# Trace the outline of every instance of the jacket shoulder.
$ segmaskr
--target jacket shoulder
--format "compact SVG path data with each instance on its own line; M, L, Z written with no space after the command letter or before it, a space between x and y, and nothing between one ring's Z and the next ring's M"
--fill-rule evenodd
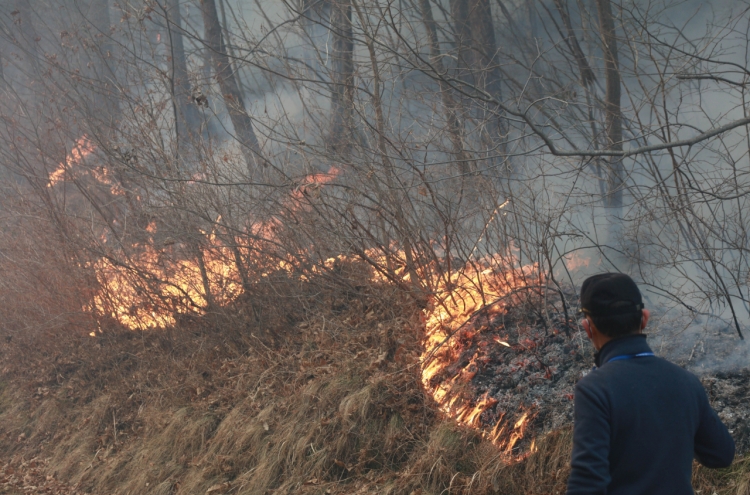
M665 368L666 373L670 373L675 377L681 378L686 384L702 391L705 390L699 378L695 374L672 362L660 357L656 357L658 363Z
M636 377L645 378L644 372L647 372L644 368L628 370L626 361L609 364L589 372L577 381L575 386L576 390L592 392L601 389L605 389L613 384L624 380L627 381ZM657 374L660 382L668 382L699 391L705 394L705 389L697 376L672 362L660 357L649 358L652 372L647 374Z

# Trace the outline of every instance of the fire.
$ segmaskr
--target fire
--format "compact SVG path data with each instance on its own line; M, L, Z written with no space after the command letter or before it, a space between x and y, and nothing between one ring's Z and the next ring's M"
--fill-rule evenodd
M510 453L517 443L524 437L525 429L530 417L528 412L525 412L521 417L514 425L508 436L507 425L500 420L498 420L495 426L489 435L487 435L494 443L503 447L506 452ZM535 442L533 439L529 450L534 451Z
M498 337L495 337L493 340L499 344L504 346L507 347L511 347L511 345L507 342L502 340Z
M496 399L489 397L485 394L477 403L473 408L464 408L457 418L458 421L475 427L478 423L479 417L484 411L498 403Z
M503 311L505 298L515 290L527 286L530 281L539 282L536 265L520 266L511 252L503 256L497 255L455 272L447 279L438 284L434 302L426 312L424 351L421 358L422 366L422 381L426 390L431 393L443 413L455 419L459 424L479 428L482 414L497 405L498 401L486 394L473 403L465 398L459 383L468 383L477 372L476 363L478 355L474 355L469 362L450 379L438 379L440 374L446 371L461 351L459 339L453 338L474 313L484 308L490 311ZM508 425L501 414L491 431L482 430L483 435L509 454L525 434L526 427L533 414L527 410L512 426ZM492 339L501 346L512 347L508 342L497 336ZM471 268L479 265L481 269Z
M49 176L47 186L48 188L52 188L61 182L71 179L78 178L86 174L90 174L93 179L102 185L108 186L111 194L115 196L123 196L125 192L117 179L113 175L109 169L103 166L97 166L83 167L85 158L92 154L96 149L94 145L85 134L78 139L68 155Z
M202 314L209 308L209 304L226 305L242 293L243 289L239 274L231 261L232 254L229 248L221 245L215 238L210 238L212 244L201 249L202 264L193 260L184 259L167 263L164 259L178 247L174 245L159 249L149 245L144 246L140 254L125 264L112 259L103 258L96 262L94 268L102 290L94 297L92 309L98 314L106 314L130 329L142 330L167 327L175 324L176 314Z
M254 246L243 245L240 238L229 239L233 246L222 243L214 233L203 233L203 239L191 247L177 242L158 248L153 240L159 228L153 221L144 229L152 236L150 242L133 248L137 253L128 259L100 258L93 267L101 288L88 310L113 318L126 327L135 330L143 330L169 327L175 324L177 315L184 314L202 315L213 306L227 306L244 292L243 281L236 262L237 253L247 260ZM336 178L341 171L333 166L327 173L307 175L291 193L286 208L296 212L304 207L302 199ZM250 226L252 238L274 240L274 229L281 223L276 217ZM272 264L267 270L291 270L291 264L282 260ZM105 170L94 176L102 183L110 184ZM83 150L94 149L77 147L78 151L71 156L84 158ZM264 278L268 273L261 272L256 275ZM214 222L220 224L221 216Z
M582 268L588 268L591 263L591 258L584 255L578 252L572 252L564 256L565 262L569 271L576 271Z
M47 186L49 188L53 187L61 181L65 180L66 174L71 173L74 166L81 164L84 159L95 151L95 147L86 135L82 135L76 142L71 151L64 161L60 163L57 169L50 174Z
M103 167L95 167L90 170L93 177L100 183L109 186L111 194L115 196L121 196L125 194L125 192L122 188L118 181L114 178L107 168Z
M322 186L331 182L336 179L342 170L332 165L327 173L319 173L311 174L305 177L298 186L293 189L291 196L293 200L298 201L302 199L305 194L316 196L319 194L319 191Z
M91 309L101 315L108 315L129 328L143 330L174 326L178 314L203 314L213 305L226 306L244 292L243 284L232 257L234 253L212 234L207 236L208 241L199 251L203 266L192 258L174 261L176 249L187 246L171 245L158 249L151 243L143 246L139 254L126 263L107 258L99 259L94 268L103 290L94 297ZM472 314L492 302L495 311L503 310L501 300L515 289L525 286L536 271L534 266L509 269L514 259L497 256L483 261L481 271L465 268L433 286L437 288L434 300L425 312L424 350L421 358L423 386L432 396L443 413L466 426L479 429L485 437L510 454L524 436L533 412L527 411L511 426L501 415L492 429L485 429L482 414L497 406L498 400L486 394L474 401L463 396L462 388L469 384L477 373L479 363L476 355L450 379L433 380L450 365L461 344L452 336ZM290 263L276 262L275 269L291 269ZM494 340L498 345L512 347L507 341L495 336ZM372 250L365 255L376 259L379 255ZM496 273L500 267L507 270L501 278ZM156 233L156 225L147 226L147 231ZM337 261L329 258L323 265L331 265ZM242 252L247 257L249 249Z
M151 237L150 241L134 248L129 256L120 255L101 258L93 266L101 288L87 309L101 316L107 316L135 331L173 326L180 314L203 315L213 307L226 306L242 294L249 275L238 273L237 257L248 259L258 246L241 245L242 239L229 237L223 240L214 232L204 233L201 239L190 244L172 241L159 246L154 240L158 234L158 225L153 222L144 229ZM426 391L431 394L442 412L464 425L477 429L500 448L510 453L522 438L533 413L527 410L511 426L501 413L493 428L487 428L482 415L498 406L498 400L486 394L478 399L466 398L464 392L481 367L481 356L476 355L450 378L441 378L461 350L459 340L452 337L477 310L504 311L505 297L533 282L540 282L535 265L521 266L510 249L506 254L483 258L450 273L424 272L418 274L428 279L425 285L431 288L432 299L424 315L424 348L421 358L421 379ZM307 175L293 188L283 204L283 210L294 212L306 208L305 199L318 197L322 186L334 180L341 171L332 166L328 172ZM370 250L363 255L381 266L388 266L388 272L374 272L375 280L398 278L410 284L412 275L406 268L406 263L394 263L381 252ZM68 157L50 177L49 187L66 178L64 174L95 150L85 135L76 144ZM280 216L249 227L253 238L273 240L281 220ZM272 270L291 270L292 262L266 261L266 268L256 269L254 277L264 277ZM105 169L93 175L102 183L111 183ZM390 255L405 260L406 256L393 245ZM511 347L507 340L497 336L492 339L500 346ZM338 260L328 259L322 264L329 267Z

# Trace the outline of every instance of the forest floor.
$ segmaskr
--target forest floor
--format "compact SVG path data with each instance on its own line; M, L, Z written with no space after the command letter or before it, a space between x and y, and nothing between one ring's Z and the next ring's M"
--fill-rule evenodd
M539 401L540 412L533 432L535 451L503 453L481 431L445 418L421 384L419 360L424 327L421 309L400 291L375 282L353 288L330 287L283 301L274 293L240 301L226 312L180 321L175 329L141 332L111 329L92 337L74 328L64 335L0 335L0 494L335 494L564 494L571 446L570 399L563 400L573 385L568 366L553 380L556 400ZM748 372L704 377L710 396L732 427L740 447L748 449ZM732 467L719 471L695 468L694 487L702 494L750 495L750 459L739 456ZM552 329L539 348L550 349L541 359L574 353L577 336ZM480 372L477 385L501 394L533 394L537 374L517 378L529 386L510 388ZM512 366L521 346L490 363L493 370ZM556 368L544 373L554 378Z

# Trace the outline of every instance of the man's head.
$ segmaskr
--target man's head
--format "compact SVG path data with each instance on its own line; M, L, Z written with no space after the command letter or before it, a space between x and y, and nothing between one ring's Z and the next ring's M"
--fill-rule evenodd
M643 309L643 303L641 294L635 282L627 275L616 273L604 273L590 277L584 281L581 287L581 311L586 317L582 323L587 333L597 348L608 340L639 332L645 327L650 313Z

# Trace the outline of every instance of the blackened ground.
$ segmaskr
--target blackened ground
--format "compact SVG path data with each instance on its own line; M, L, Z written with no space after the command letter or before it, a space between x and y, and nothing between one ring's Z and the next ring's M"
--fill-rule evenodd
M735 440L738 454L750 451L750 370L746 369L741 371L731 372L720 372L712 376L705 376L701 380L705 387L712 405L722 420L729 429Z
M530 418L522 438L514 446L514 452L520 453L527 449L532 439L545 433L573 423L573 394L575 383L592 369L594 358L594 350L584 332L570 318L566 321L564 309L559 301L549 303L543 315L535 306L525 301L509 308L494 306L474 314L453 337L455 361L433 378L433 386L440 382L453 384L455 392L475 403L491 398L498 402L480 414L479 422L487 432L497 432L504 428L508 436L518 421L525 415ZM713 406L732 433L737 443L738 454L750 450L750 369L731 373L718 373L703 375L702 379Z

